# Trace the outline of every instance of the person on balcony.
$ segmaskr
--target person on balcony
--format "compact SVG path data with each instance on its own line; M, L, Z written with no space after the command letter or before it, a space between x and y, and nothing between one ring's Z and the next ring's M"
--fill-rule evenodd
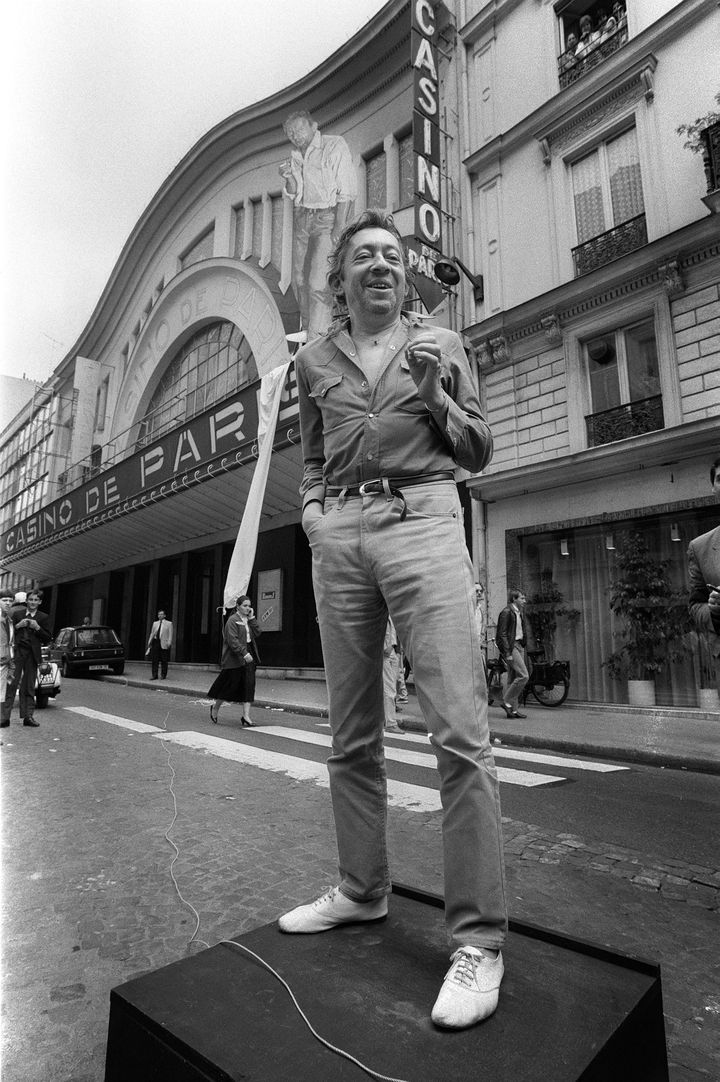
M579 60L585 60L598 44L600 39L600 35L599 31L593 28L593 23L590 16L586 15L580 19L580 36L576 52L576 58Z
M576 52L578 45L578 39L575 33L571 32L567 35L565 51L561 55L559 59L559 65L561 74L566 72L573 68L577 62Z

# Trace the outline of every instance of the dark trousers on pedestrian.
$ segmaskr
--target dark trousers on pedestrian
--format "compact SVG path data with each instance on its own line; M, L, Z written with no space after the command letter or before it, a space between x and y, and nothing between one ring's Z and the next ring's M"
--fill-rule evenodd
M152 639L150 655L152 677L157 679L159 669L160 674L163 679L167 677L168 665L170 649L162 649L158 639Z
M17 643L14 663L15 667L12 679L8 681L7 693L3 706L2 720L9 720L16 692L19 687L19 704L20 716L25 719L33 717L35 705L35 688L37 672L37 663L31 650Z

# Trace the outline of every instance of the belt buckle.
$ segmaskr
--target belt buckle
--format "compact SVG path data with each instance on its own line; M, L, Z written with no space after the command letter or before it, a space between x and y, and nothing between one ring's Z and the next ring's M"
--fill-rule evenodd
M358 490L360 496L364 496L378 493L383 491L382 486L382 478L377 478L372 480L361 483ZM373 485L378 485L381 487L374 492L370 492L368 487Z

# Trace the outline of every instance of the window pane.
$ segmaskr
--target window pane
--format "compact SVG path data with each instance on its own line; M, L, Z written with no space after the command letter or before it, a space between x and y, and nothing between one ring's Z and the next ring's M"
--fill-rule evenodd
M657 352L653 322L648 321L626 331L625 338L630 396L631 402L659 395L661 392Z
M618 225L644 212L644 208L636 132L632 129L607 144L607 154L613 217L613 224Z
M614 336L611 334L591 340L586 344L586 351L591 393L592 413L597 413L614 407L620 404L620 392L617 355Z
M572 175L578 242L582 243L604 232L606 228L600 174L599 156L597 150L572 166Z
M384 152L366 161L366 205L370 207L385 208L387 199L386 190L386 156Z

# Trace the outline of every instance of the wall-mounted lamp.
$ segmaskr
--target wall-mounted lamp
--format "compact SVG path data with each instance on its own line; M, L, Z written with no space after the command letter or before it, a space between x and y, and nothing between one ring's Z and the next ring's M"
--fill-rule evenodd
M569 557L570 553L569 552L568 539L561 539L560 544L560 555L563 557Z
M678 523L673 523L671 526L671 542L679 542L682 540Z
M607 533L605 536L605 547L607 551L614 551L616 547L614 541L614 537L613 533Z
M469 279L473 287L473 295L476 303L481 303L484 298L484 280L482 275L474 275L459 258L441 256L434 264L434 273L437 279L445 286L452 286L457 285L460 279L460 270Z

